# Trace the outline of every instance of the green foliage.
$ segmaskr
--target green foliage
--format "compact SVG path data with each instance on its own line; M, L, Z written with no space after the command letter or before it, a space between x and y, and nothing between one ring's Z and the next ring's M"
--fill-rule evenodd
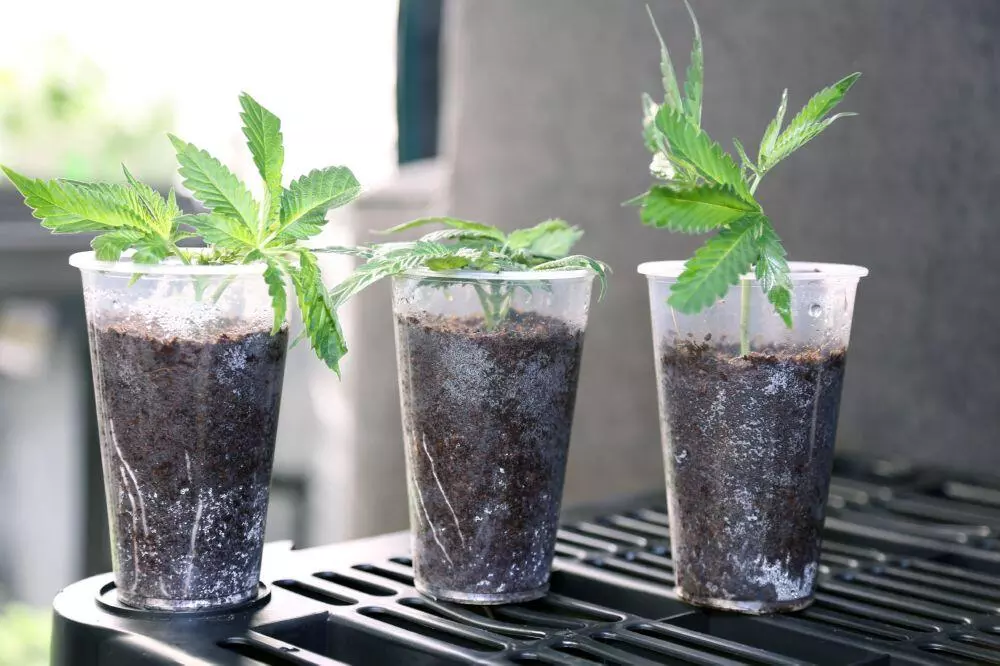
M394 227L382 233L397 233L432 224L445 225L446 229L429 232L414 242L389 242L356 248L324 248L325 251L360 256L366 260L347 278L333 289L331 295L334 304L338 306L379 280L419 269L443 273L461 270L485 272L583 269L593 271L599 279L602 295L610 268L602 262L580 255L567 256L575 242L582 236L582 230L561 220L547 220L529 228L516 230L508 234L493 226L449 217L422 218ZM511 301L511 291L491 283L478 288L488 325L501 321Z
M712 305L752 269L777 314L791 327L791 280L782 242L754 195L765 173L821 133L835 121L852 113L830 114L861 75L855 72L815 94L783 130L787 104L787 89L783 94L776 116L765 129L755 163L739 140L733 139L740 165L701 129L704 64L700 29L690 5L684 0L694 27L694 43L682 97L667 48L654 20L652 25L660 44L664 103L658 105L649 94L642 95L644 143L653 155L650 172L659 181L644 194L626 203L641 205L640 217L644 224L683 233L718 232L695 253L672 288L669 304L683 312L692 314Z
M0 607L0 666L46 666L49 662L49 649L51 638L51 609L35 609L19 604L13 603Z
M356 198L361 188L350 170L340 165L314 170L282 188L284 153L279 119L244 92L240 97L244 136L264 184L264 200L256 202L248 187L217 159L192 144L171 135L184 184L209 212L191 215L182 214L172 190L166 198L124 170L126 183L85 183L61 179L46 181L31 179L8 168L1 167L45 227L56 233L97 232L92 245L99 260L116 262L128 249L135 264L154 264L171 257L187 264L238 264L261 263L274 310L274 333L283 325L287 308L287 283L294 286L307 334L317 355L335 371L347 350L333 298L327 293L315 255L299 243L321 232L327 212ZM181 239L199 237L208 246L204 252L194 252L177 247Z

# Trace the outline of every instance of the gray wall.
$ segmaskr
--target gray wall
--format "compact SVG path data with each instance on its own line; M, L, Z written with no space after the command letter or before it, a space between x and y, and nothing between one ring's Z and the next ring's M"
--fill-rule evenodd
M759 193L794 259L859 263L872 269L860 288L841 423L841 447L974 468L1000 462L994 431L1000 419L999 271L993 255L1000 242L1000 4L994 0L753 0L692 0L706 40L705 128L728 147L733 136L754 147L787 85L794 111L817 89L854 70L865 72L843 107L862 115L842 121L767 177ZM641 92L659 93L658 49L641 0L458 0L449 5L443 150L452 164L452 213L509 227L559 215L587 229L580 250L606 258L616 270L607 299L592 309L566 497L570 502L628 492L662 482L646 292L633 267L643 260L687 257L696 241L641 227L634 209L622 209L618 203L644 190L649 181L639 128ZM649 0L680 66L686 66L691 28L680 0Z

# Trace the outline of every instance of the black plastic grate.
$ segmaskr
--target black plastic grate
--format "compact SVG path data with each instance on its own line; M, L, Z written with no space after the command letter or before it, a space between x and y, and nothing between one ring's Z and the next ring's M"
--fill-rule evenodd
M536 602L491 608L436 602L417 595L404 534L300 551L269 547L262 576L271 588L271 600L258 608L233 615L209 616L204 621L148 619L113 603L107 575L69 587L56 601L55 663L158 664L200 663L291 664L502 664L613 665L694 664L821 665L1000 664L1000 477L963 478L885 461L840 460L835 468L816 603L793 616L750 617L700 611L674 599L668 520L661 498L570 514L560 531L551 595Z

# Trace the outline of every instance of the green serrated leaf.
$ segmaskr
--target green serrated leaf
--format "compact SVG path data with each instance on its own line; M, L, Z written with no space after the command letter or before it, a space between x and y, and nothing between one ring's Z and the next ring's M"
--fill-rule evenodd
M131 258L134 263L139 264L157 264L171 254L172 249L168 244L166 240L160 237L147 235L140 240L134 243L135 251Z
M603 298L607 285L607 277L611 272L610 266L603 262L584 255L573 255L547 262L534 266L531 270L536 271L540 271L574 269L582 269L589 270L595 273L598 278L600 287L598 299Z
M218 160L205 151L172 135L168 135L175 148L180 167L179 172L183 179L183 184L212 212L218 215L233 218L248 229L252 233L256 234L257 226L258 206L246 186L225 166Z
M336 305L323 283L321 273L315 256L307 250L300 250L299 255L299 266L290 268L289 273L296 291L297 299L304 323L304 327L313 349L321 360L339 375L339 362L348 351L341 326L336 311Z
M230 217L212 213L186 215L178 218L178 222L192 227L207 243L229 249L240 251L248 251L256 248L256 240L252 231L241 222Z
M568 255L574 245L584 235L582 230L559 219L551 219L542 222L530 228L512 231L507 237L506 246L513 250L523 250L532 255L555 259Z
M174 216L169 204L161 195L148 185L137 180L123 163L122 169L127 182L134 193L149 224L161 235L169 235L173 224Z
M326 221L325 216L328 210L344 205L355 199L360 193L360 185L350 170L340 165L314 171L291 182L290 187L281 193L280 224L271 232L271 236L302 240L319 233Z
M502 242L506 240L506 236L499 228L484 224L451 217L427 217L416 219L411 221L385 230L378 233L385 234L391 234L431 224L441 224L451 228L467 230L480 231L488 234Z
M743 179L741 170L727 153L701 129L693 125L685 115L664 105L658 112L656 118L656 125L666 136L670 144L670 151L694 167L703 178L714 184L727 185L748 201L752 198Z
M742 143L737 138L733 138L733 142L741 159L741 166L745 171L748 170L754 173L757 173L757 167L749 157Z
M91 246L95 253L96 258L100 261L107 261L111 262L118 261L124 251L130 248L136 243L145 238L147 234L142 231L134 229L120 229L102 234L92 239Z
M248 146L265 186L267 210L260 221L260 232L276 224L279 218L279 212L282 195L282 171L284 156L283 139L280 129L280 119L262 106L246 92L240 94L240 103L242 108L243 132L248 141Z
M703 91L704 62L702 40L698 22L688 0L684 0L694 28L694 37L689 66L686 72L685 83L685 90L684 109L693 124L697 126L701 125Z
M500 245L500 242L492 232L487 232L476 230L471 230L450 228L430 232L421 237L419 241L438 243L444 241L453 241L468 244L473 243L477 244L482 243L495 246Z
M757 237L761 215L751 212L708 240L685 264L685 268L672 288L668 303L681 312L693 314L713 304L727 293L730 286L738 283L741 276L749 271L757 255Z
M786 87L783 91L779 106L775 116L768 125L761 140L758 155L758 160L761 165L766 164L768 157L774 149L776 142L781 130L787 108L788 96L788 90Z
M26 205L32 209L35 217L42 220L42 225L56 233L69 233L103 231L124 227L142 229L147 227L145 221L135 209L135 202L127 199L120 190L63 180L45 181L26 177L6 167L0 167L13 184L24 197Z
M861 75L860 73L854 73L815 94L774 141L774 145L759 157L762 169L769 169L814 138L838 118L854 114L839 114L830 119L826 117L840 102Z
M670 107L678 110L682 109L682 99L676 77L674 68L665 42L659 30L651 10L648 4L646 8L655 33L659 42L661 55L661 63L660 68L665 97L665 104Z
M641 211L641 220L648 225L680 232L694 234L704 233L729 224L744 217L748 213L755 212L760 210L758 205L745 200L728 187L715 185L704 185L686 190L676 190L662 186L654 186L647 195Z
M282 268L278 261L272 258L267 258L263 276L268 288L269 295L271 296L274 313L274 318L271 335L276 335L281 329L284 324L287 310L287 292Z
M470 263L469 258L460 256L448 256L446 257L438 257L426 259L424 263L425 267L431 270L438 271L446 271L459 270L467 267Z
M755 267L755 274L762 288L777 313L788 327L792 328L791 297L792 283L785 250L771 223L766 217L762 217L757 241L758 247L758 255Z

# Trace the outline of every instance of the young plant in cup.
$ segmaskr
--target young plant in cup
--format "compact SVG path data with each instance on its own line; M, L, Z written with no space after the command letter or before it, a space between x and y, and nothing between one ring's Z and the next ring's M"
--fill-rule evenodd
M447 226L414 242L380 244L351 250L365 259L353 275L332 291L337 304L382 278L392 278L398 363L416 586L423 594L439 599L472 604L502 604L534 599L546 594L554 548L583 343L594 275L600 279L602 290L607 269L603 263L580 255L566 256L583 232L557 219L507 234L488 225L449 218L428 218L395 227L394 232L436 222Z
M74 254L69 261L82 271L117 591L121 603L139 608L175 611L233 607L256 596L288 334L286 284L294 285L307 334L318 356L335 370L346 349L335 310L323 284L315 256L301 242L321 231L327 210L356 198L360 187L348 168L339 166L313 171L282 187L283 146L279 119L245 94L240 97L244 133L265 187L259 202L227 167L191 144L172 136L185 186L205 205L207 213L184 215L172 190L165 198L124 170L125 184L32 179L4 166L3 170L45 227L56 233L96 233L91 252ZM204 240L205 248L184 248L177 244L188 237Z
M767 173L845 114L830 115L861 74L852 74L819 92L785 125L787 90L782 97L776 116L765 129L755 162L734 138L740 165L701 129L703 60L700 30L692 11L695 39L684 88L678 84L666 46L660 38L664 99L661 105L644 95L644 139L653 156L650 171L658 182L631 202L640 205L643 224L685 234L715 233L687 262L665 261L639 265L649 282L676 589L680 597L694 604L751 613L800 609L812 601L856 286L867 270L856 266L788 262L779 235L754 194Z

